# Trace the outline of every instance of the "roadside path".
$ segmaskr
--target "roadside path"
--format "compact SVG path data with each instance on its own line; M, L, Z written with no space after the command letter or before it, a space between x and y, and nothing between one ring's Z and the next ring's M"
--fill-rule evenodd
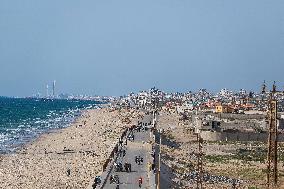
M110 185L110 175L117 175L119 178L119 188L128 189L139 189L138 181L141 176L143 181L141 188L155 189L155 176L153 172L149 167L148 162L151 162L152 158L151 155L152 149L152 145L148 143L150 140L150 131L149 129L145 131L141 130L140 132L136 131L133 132L134 136L134 141L127 141L127 145L121 148L126 150L126 154L118 157L116 162L121 162L124 168L124 163L130 163L132 169L129 173L124 171L122 172L116 172L114 166L113 167L107 179L107 184L103 187L106 189L115 189L118 185L114 183ZM149 124L152 120L152 115L146 115L142 121L142 125ZM136 164L135 160L135 156L139 156L143 158L141 165Z

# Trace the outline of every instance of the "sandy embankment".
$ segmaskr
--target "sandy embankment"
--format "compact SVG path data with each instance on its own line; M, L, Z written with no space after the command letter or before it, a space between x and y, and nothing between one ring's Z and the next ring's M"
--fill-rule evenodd
M132 125L139 115L139 112L122 110L110 112L108 109L103 109L99 110L88 110L69 127L54 133L45 134L35 141L28 145L17 153L1 157L0 162L0 188L28 188L85 188L93 177L101 172L103 164L117 142L117 139L121 134L127 125ZM124 123L128 117L132 123ZM70 175L66 174L70 168Z

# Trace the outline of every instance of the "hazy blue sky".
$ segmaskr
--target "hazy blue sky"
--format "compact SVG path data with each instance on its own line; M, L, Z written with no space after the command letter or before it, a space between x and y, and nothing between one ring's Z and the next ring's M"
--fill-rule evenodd
M44 93L46 84L56 80L59 92L95 94L104 95L118 95L156 86L167 91L177 91L196 90L201 87L216 90L225 87L232 89L244 88L258 90L261 83L264 79L270 82L276 80L283 90L284 81L284 0L131 0L4 0L0 0L0 95L13 96L24 96L39 92Z

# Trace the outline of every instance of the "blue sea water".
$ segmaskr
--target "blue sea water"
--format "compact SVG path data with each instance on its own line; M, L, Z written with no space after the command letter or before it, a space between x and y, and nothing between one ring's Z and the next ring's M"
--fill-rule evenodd
M9 153L13 152L18 149L21 145L26 143L34 139L41 134L50 130L55 129L63 128L68 126L72 122L79 116L82 110L92 108L97 108L100 104L99 102L93 101L76 100L42 99L35 99L13 98L6 98L0 97L0 153Z

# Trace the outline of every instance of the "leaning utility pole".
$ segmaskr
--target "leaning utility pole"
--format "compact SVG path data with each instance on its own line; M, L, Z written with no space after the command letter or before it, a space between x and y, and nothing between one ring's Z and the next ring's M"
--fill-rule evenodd
M268 139L268 145L267 164L267 187L275 187L277 184L278 178L277 159L277 138L278 134L277 123L277 101L275 97L276 89L275 83L274 81L273 89L270 95L270 98L268 104L268 118L269 126L268 130L269 134Z
M197 178L197 189L202 189L203 187L202 188L203 174L203 163L202 159L203 153L203 139L201 138L199 133L197 134L198 148L198 160L197 167L198 171Z

